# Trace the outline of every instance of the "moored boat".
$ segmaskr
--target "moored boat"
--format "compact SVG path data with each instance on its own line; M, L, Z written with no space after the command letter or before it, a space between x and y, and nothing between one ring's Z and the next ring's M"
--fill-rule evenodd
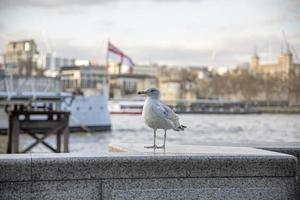
M108 108L110 113L113 114L141 114L142 112L143 107L144 103L144 100L138 99L135 99L131 100L110 100L108 103Z

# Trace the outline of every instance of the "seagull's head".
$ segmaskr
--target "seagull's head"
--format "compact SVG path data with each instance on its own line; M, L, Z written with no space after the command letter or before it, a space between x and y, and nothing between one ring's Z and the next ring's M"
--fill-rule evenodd
M144 91L140 91L136 94L140 95L144 95L154 98L159 99L160 95L160 91L158 89L154 88L150 88Z

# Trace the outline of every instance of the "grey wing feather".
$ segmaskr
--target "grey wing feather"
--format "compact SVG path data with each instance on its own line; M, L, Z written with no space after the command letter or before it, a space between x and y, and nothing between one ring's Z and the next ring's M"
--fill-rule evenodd
M160 104L160 106L163 112L165 117L171 121L173 122L174 126L174 128L176 128L180 126L179 119L179 118L173 110L167 106L162 104Z

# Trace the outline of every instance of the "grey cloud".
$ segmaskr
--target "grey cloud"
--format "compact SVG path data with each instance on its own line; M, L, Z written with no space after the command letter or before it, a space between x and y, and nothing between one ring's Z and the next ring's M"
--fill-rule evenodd
M95 5L108 4L121 2L120 0L0 0L0 9L12 7L25 7L29 6L33 7L48 8L69 7L74 6L84 6ZM171 3L176 2L195 2L204 1L202 0L153 0L151 1L160 2L167 2ZM138 0L123 0L122 2L127 1L140 1Z
M177 2L201 2L204 0L154 0L152 1L159 2L166 2L170 3Z
M73 39L69 38L55 38L47 37L46 39L42 37L42 36L38 34L33 36L38 48L38 50L41 54L45 54L50 52L55 53L55 56L59 57L63 57L79 59L91 59L93 55L95 55L96 48L92 46L80 45L77 44Z
M78 59L91 59L94 54L95 56L95 50L93 47L77 46L76 46L68 44L64 45L57 46L59 45L57 45L54 52L55 52L56 56L61 57L73 58Z
M32 6L30 7L50 8L66 7L75 6L87 6L92 5L105 4L114 2L118 2L120 0L0 0L1 5L0 8L0 9L14 7L25 7Z
M4 42L1 38L0 40L0 53L1 57L4 52L5 46L5 43L6 45L5 40Z
M96 30L107 31L111 29L115 26L116 22L114 20L108 19L103 19L105 18L98 20L96 28Z
M213 53L211 49L194 49L181 47L177 46L169 47L157 47L145 46L143 47L137 47L132 51L127 53L132 54L138 61L145 62L149 61L151 58L151 61L163 64L171 64L192 65L196 65L200 66L207 65L211 65L228 66L232 67L242 62L242 60L235 59L237 57L241 57L243 58L249 56L250 59L250 53L237 52L229 49L227 50L220 50L216 51L216 58L212 60L212 55Z
M94 54L95 56L95 49L92 47L84 47L80 46L64 45L66 46L61 46L57 48L56 52L58 56L68 57L72 58L81 59L91 59Z
M280 31L277 35L255 36L256 35L245 37L228 37L216 42L218 45L211 48L204 49L199 46L199 48L190 48L187 46L170 46L166 47L148 46L142 46L127 48L132 51L127 53L142 62L148 62L150 59L154 62L160 62L168 64L175 64L177 63L185 65L207 65L226 66L233 67L241 63L248 62L256 46L263 62L277 62L277 58L281 51L281 46L283 42L283 39ZM291 34L290 40L295 50L294 54L298 54L298 58L300 56L300 52L296 52L300 49L300 40L296 40L299 35L297 34Z
M264 60L269 58L265 56L268 54L268 40L264 37L253 37L244 39L228 39L228 42L220 44L220 47L214 49L190 48L187 46L175 46L177 45L163 47L151 45L140 46L136 45L124 47L124 49L129 56L137 63L142 64L147 63L150 61L162 64L170 64L187 66L188 65L195 65L199 66L208 65L233 67L241 63L244 63L249 61L253 51L254 44L258 44L258 52L262 59ZM72 58L85 59L93 59L97 54L98 58L104 56L105 52L100 51L94 46L81 46L75 45L70 41L63 39L58 40L51 40L54 45L53 50L60 56L64 56ZM280 40L276 36L271 40L278 45L273 45L275 52L273 49L273 58L272 62L277 62L277 58L280 52ZM299 45L295 45L294 47L299 50Z

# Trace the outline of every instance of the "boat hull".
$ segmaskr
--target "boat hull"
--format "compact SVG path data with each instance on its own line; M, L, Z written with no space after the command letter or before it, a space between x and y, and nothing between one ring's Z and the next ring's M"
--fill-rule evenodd
M69 111L71 112L69 124L70 133L71 132L85 131L89 132L91 131L95 132L106 131L111 131L111 123L110 114L107 107L107 101L105 96L100 95L98 96L77 96L73 99L72 103L62 102L62 110ZM8 123L8 119L7 115L4 110L4 107L0 107L0 134L7 134Z
M139 115L143 113L138 111L136 112L126 112L118 111L120 112L116 111L111 111L110 114L124 114L128 115L126 114L133 115Z

